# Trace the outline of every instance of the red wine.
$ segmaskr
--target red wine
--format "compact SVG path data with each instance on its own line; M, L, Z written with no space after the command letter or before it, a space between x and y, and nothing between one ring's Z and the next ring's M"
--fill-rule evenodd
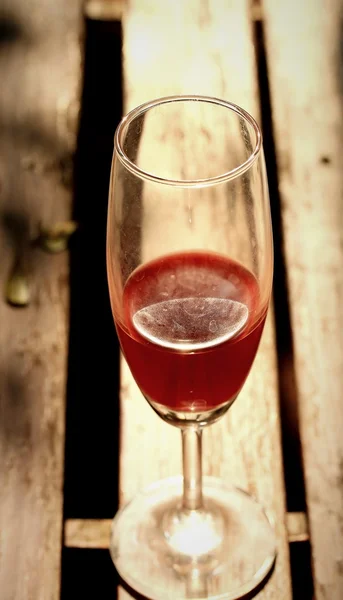
M254 275L238 263L218 254L194 251L165 256L141 266L132 273L124 287L123 298L123 322L116 321L117 330L123 352L139 387L149 401L162 405L174 411L191 412L211 410L235 398L244 383L255 356L262 332L266 314L266 307L261 307L258 283Z

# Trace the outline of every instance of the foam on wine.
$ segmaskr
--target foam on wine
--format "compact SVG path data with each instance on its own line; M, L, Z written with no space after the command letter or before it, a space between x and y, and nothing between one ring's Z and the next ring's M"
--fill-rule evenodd
M191 297L187 298L176 298L167 300L144 307L135 313L132 318L134 326L140 335L147 340L163 347L181 351L195 351L211 347L224 342L236 336L244 327L247 322L249 313L247 306L240 302L231 299L210 297Z

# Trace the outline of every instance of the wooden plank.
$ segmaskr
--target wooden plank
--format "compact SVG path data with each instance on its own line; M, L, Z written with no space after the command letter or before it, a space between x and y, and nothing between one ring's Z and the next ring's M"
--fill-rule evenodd
M343 596L343 378L343 241L343 177L341 163L343 148L343 120L341 31L343 6L341 0L276 3L272 0L264 0L268 65L269 70L280 187L295 358L295 368L299 399L300 426L304 460L304 466L316 595L317 600L340 600Z
M110 532L112 520L108 519L69 519L65 522L64 533L64 546L72 548L105 549L109 548ZM307 518L306 514L301 512L296 512L292 513L287 513L287 522L286 520L288 539L289 542L300 542L307 541L309 538Z
M146 100L164 95L189 92L219 96L240 104L256 116L258 108L251 26L248 13L248 2L240 0L208 2L201 0L178 3L169 0L162 3L157 0L132 0L123 21L125 105L126 111ZM281 452L274 336L271 317L269 318L259 353L250 376L239 399L226 417L205 432L204 471L235 483L253 493L275 516L279 552L275 573L258 598L291 598L291 592ZM180 442L178 431L161 421L150 409L133 381L126 364L123 359L121 377L121 420L120 501L125 503L139 488L158 479L181 471ZM121 591L120 599L128 596Z
M123 13L125 4L125 0L85 0L84 11L86 17L93 20L121 20Z
M7 600L55 600L59 599L62 530L65 405L68 320L68 255L64 254L49 256L33 246L29 240L37 236L39 221L46 227L70 218L72 193L71 173L73 153L75 148L81 72L80 38L81 24L81 1L75 2L50 0L43 2L16 0L3 0L0 48L0 77L2 84L0 99L0 256L0 413L0 556L0 581L1 597ZM6 282L16 260L28 271L31 293L30 305L19 310L6 304L4 298Z
M291 512L287 514L287 524L288 538L291 543L295 542L299 542L308 541L309 539L308 521L306 513L300 512Z
M65 547L83 548L104 549L109 548L110 535L110 531L112 520L106 519L69 519L65 522L64 531L64 543Z

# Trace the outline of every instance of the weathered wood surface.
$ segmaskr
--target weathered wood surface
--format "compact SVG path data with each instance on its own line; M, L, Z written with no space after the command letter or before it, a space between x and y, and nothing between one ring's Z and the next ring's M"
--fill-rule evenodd
M237 0L208 3L202 0L193 0L183 3L153 0L132 0L123 19L125 111L146 100L164 95L182 93L199 93L223 97L241 105L258 117L257 85L248 2ZM272 577L258 598L287 600L291 595L280 438L274 335L271 316L268 321L256 362L240 397L226 417L206 431L204 437L204 471L235 483L253 493L275 517L278 546L278 560ZM143 486L158 479L181 471L181 443L178 432L161 421L150 409L133 381L126 364L122 360L121 407L120 499L123 503ZM120 598L128 597L126 592L120 591Z
M343 143L343 108L342 1L302 0L283 3L272 0L263 0L272 109L277 154L293 336L294 340L295 368L299 400L300 424L313 563L316 600L340 600L343 596L343 369L343 182L342 165Z
M1 85L0 106L0 413L0 595L3 600L55 600L59 599L62 530L64 441L68 319L68 254L49 256L31 245L29 239L37 236L38 222L48 226L70 218L72 194L70 176L76 139L79 87L81 75L80 33L81 29L81 2L3 0L1 5L0 72ZM5 283L18 257L30 276L31 302L27 308L15 309L6 304L4 299Z

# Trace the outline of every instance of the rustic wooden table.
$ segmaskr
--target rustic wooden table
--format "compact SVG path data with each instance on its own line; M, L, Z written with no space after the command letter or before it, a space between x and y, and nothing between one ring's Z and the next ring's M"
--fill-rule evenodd
M250 111L263 125L274 221L276 266L274 302L255 364L238 401L220 422L205 432L204 472L232 481L254 494L274 515L278 542L278 557L274 573L257 598L276 600L292 599L295 577L290 562L289 545L310 543L315 600L341 600L343 596L343 287L343 176L340 161L343 149L342 0L275 1L221 0L131 0L127 5L109 0L83 2L3 0L0 22L0 68L2 87L0 98L0 248L0 283L3 291L14 264L29 272L31 303L20 311L0 299L0 477L0 587L2 600L57 600L60 596L62 548L108 548L110 520L63 519L65 409L68 344L68 253L48 256L33 244L40 223L49 226L70 219L73 195L70 174L76 144L81 91L83 43L82 9L92 18L122 19L124 112L143 101L166 94L200 93L229 99ZM147 406L122 360L120 395L120 504L126 501L140 488L156 479L180 472L180 445L176 431L159 420ZM301 449L307 511L296 512L286 505L286 485L291 487L287 435L293 436ZM119 600L131 597L120 587Z

